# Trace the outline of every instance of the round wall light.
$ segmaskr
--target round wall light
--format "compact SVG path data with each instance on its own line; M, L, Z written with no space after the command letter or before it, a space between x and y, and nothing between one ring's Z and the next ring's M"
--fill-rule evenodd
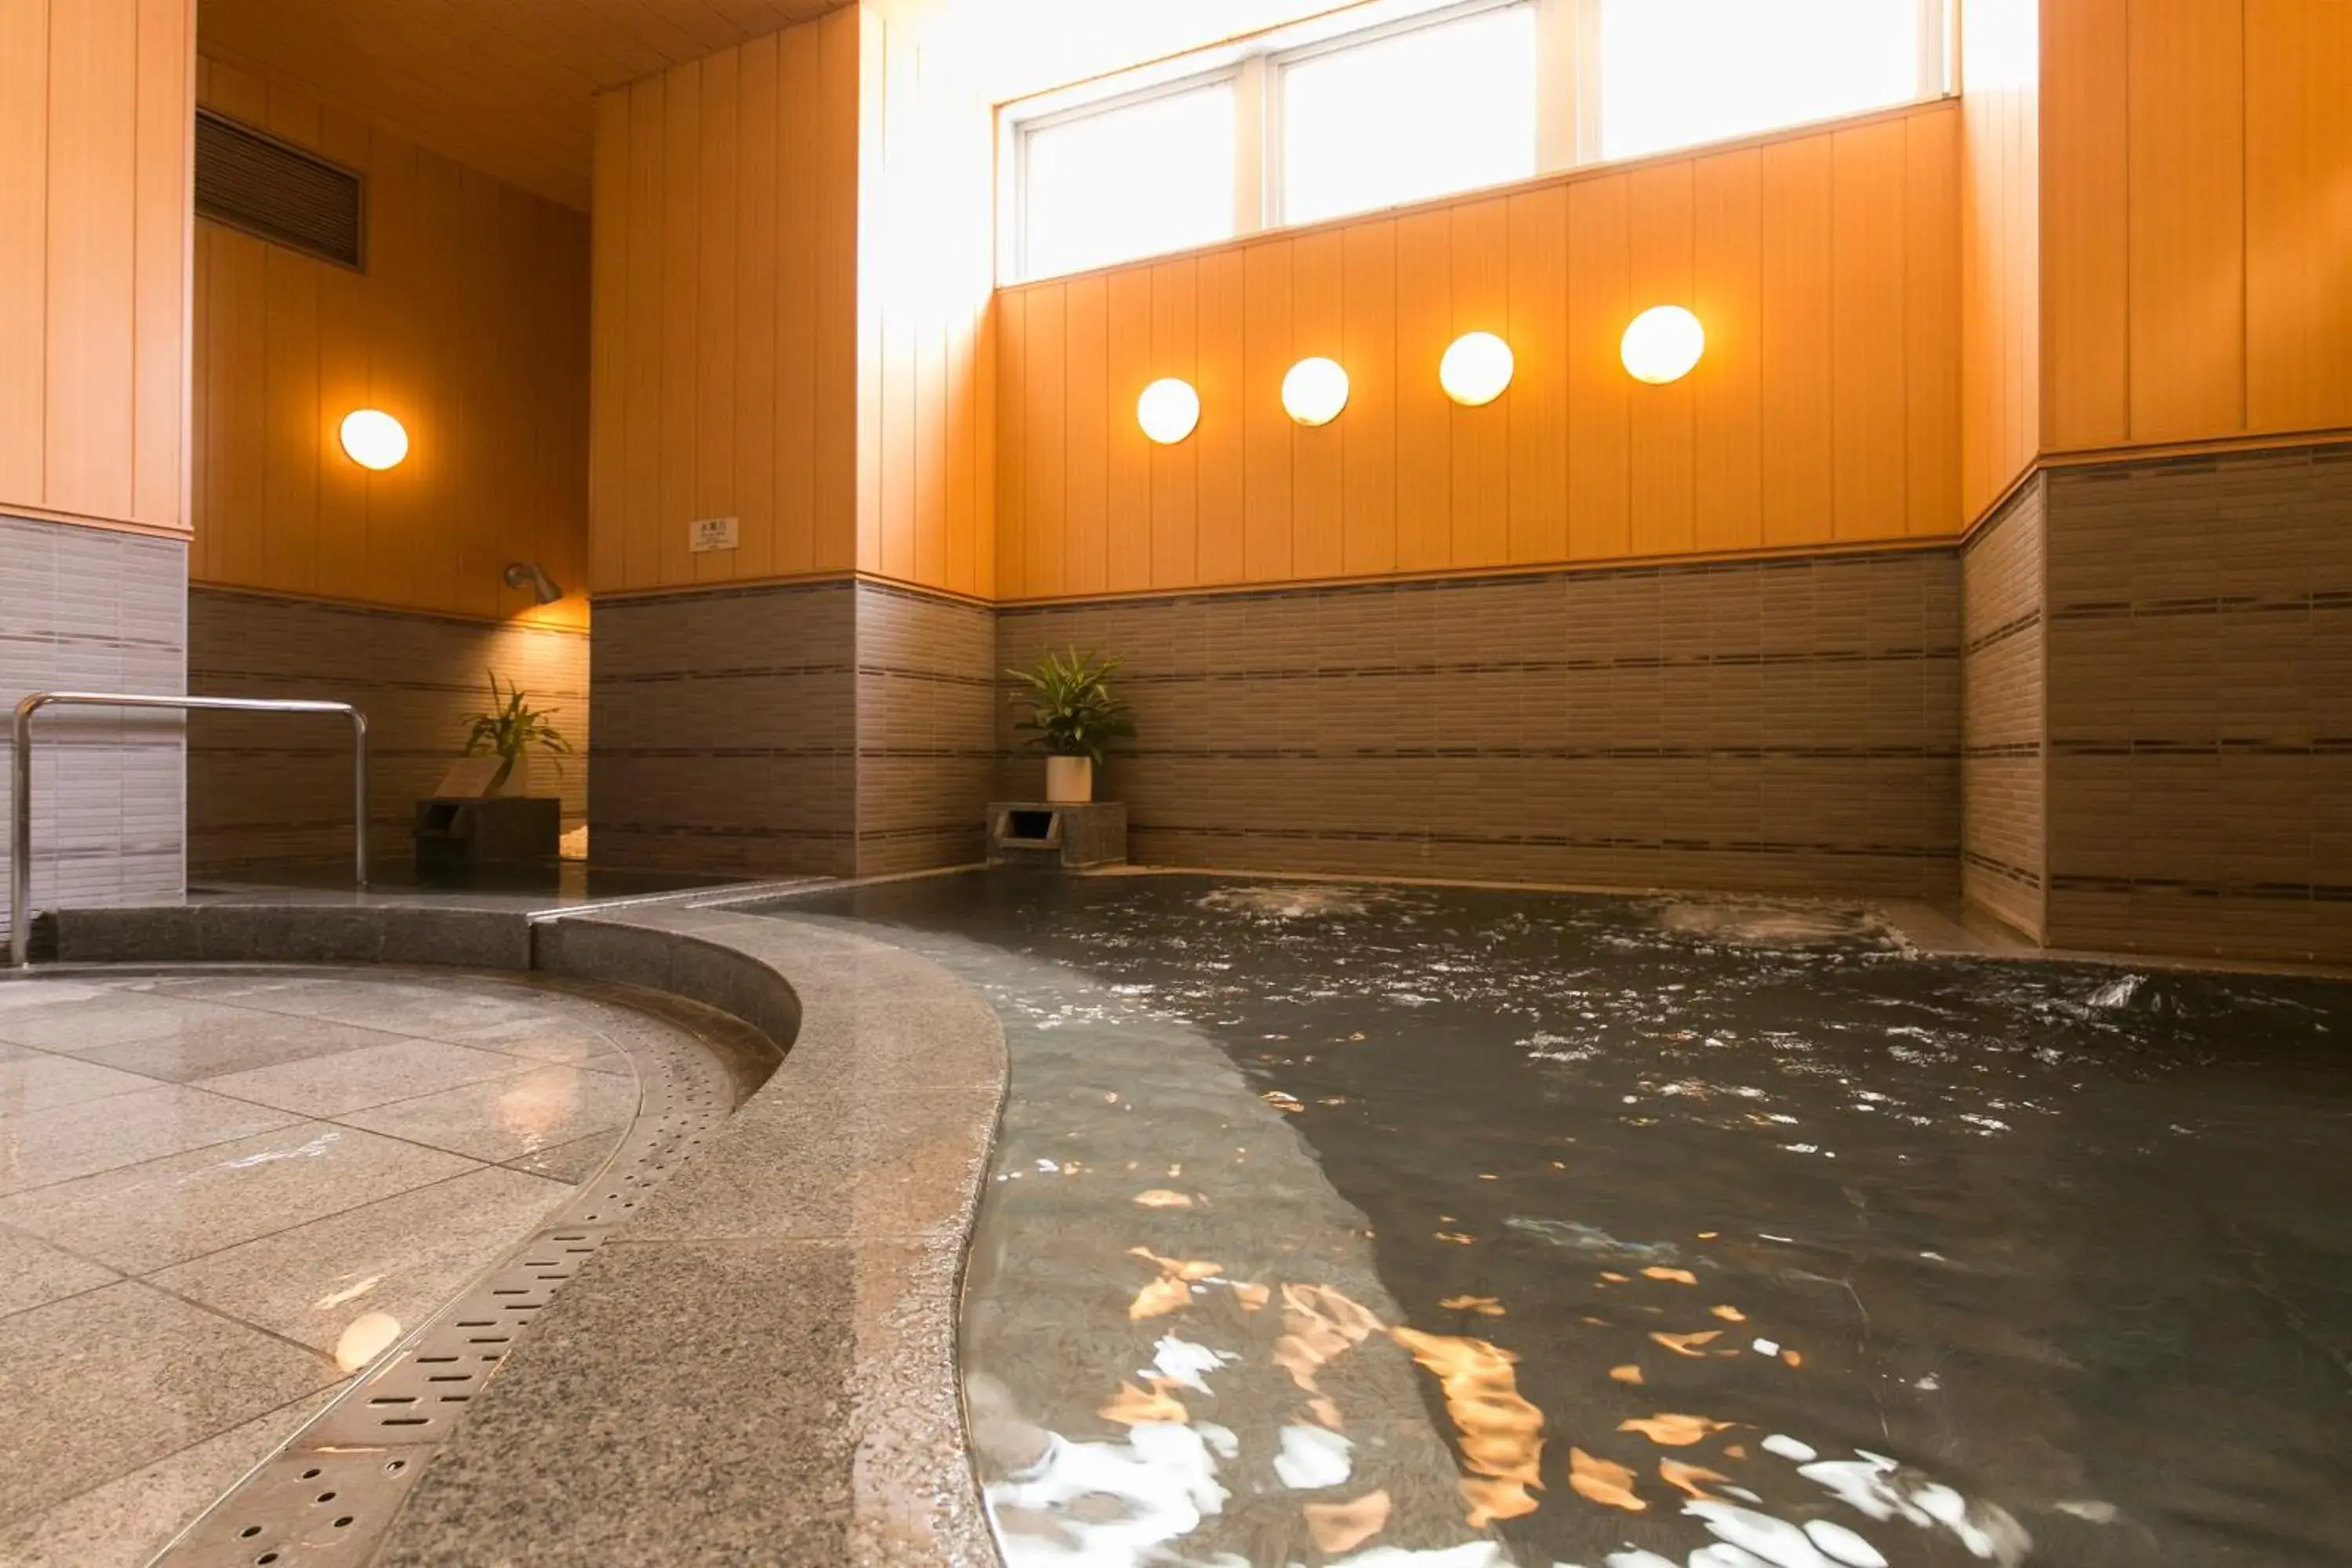
M1196 428L1202 412L1199 395L1192 385L1178 378L1162 378L1147 386L1139 397L1137 411L1139 423L1149 438L1163 446L1183 442Z
M1454 401L1465 406L1482 406L1494 401L1509 386L1515 371L1515 357L1509 345L1492 332L1475 331L1458 338L1449 346L1442 359L1439 373L1442 387Z
M1320 426L1336 418L1347 405L1351 386L1345 368L1328 357L1310 357L1297 363L1286 374L1282 386L1282 402L1291 417L1301 426Z
M1677 381L1692 370L1704 353L1705 333L1701 322L1689 310L1677 306L1658 306L1641 312L1625 330L1621 346L1622 359L1628 372L1637 379L1655 385Z
M353 461L372 470L387 470L399 465L408 455L410 444L406 430L395 417L380 410L362 409L346 416L340 428L341 446Z

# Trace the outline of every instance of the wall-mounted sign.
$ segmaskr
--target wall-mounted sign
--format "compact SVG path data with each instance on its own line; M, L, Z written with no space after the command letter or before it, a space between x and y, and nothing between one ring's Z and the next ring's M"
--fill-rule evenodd
M689 526L690 549L695 553L735 550L738 546L738 519L733 517L696 520Z

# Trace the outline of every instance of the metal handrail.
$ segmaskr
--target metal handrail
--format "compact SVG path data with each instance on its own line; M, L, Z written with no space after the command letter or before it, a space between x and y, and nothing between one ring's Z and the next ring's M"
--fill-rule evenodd
M46 691L27 695L16 706L12 730L13 819L11 840L10 966L21 969L28 964L31 905L31 720L44 707L67 706L152 710L335 714L346 715L353 723L354 861L356 886L362 890L368 887L368 725L364 713L352 704L321 700L162 696L76 691Z

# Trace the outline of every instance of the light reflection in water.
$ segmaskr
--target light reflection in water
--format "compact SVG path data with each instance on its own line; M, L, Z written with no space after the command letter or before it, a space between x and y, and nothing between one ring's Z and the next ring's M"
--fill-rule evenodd
M1007 1020L1065 1054L1015 1058L1016 1087L1066 1074L1157 1138L1118 1148L1076 1115L1007 1125L1026 1155L1096 1161L1118 1217L1088 1264L1020 1272L1005 1284L1033 1304L1062 1299L1145 1336L1063 1399L1045 1377L1023 1392L1044 1425L1083 1438L1120 1384L1186 1405L1220 1507L1155 1547L1085 1562L1277 1563L1508 1549L1526 1568L1803 1568L2039 1561L2102 1568L2183 1560L2331 1564L2351 1534L2339 1456L2352 1447L2334 1389L2345 1321L2325 1281L2343 1278L2347 1237L2303 1171L2333 1172L2351 1098L2337 1044L2352 1006L2323 987L1915 958L1853 914L1417 889L1230 887L1156 877L1045 888L867 889L835 906L973 937L960 955ZM1295 1128L1374 1243L1383 1292L1323 1270L1406 1332L1485 1342L1513 1355L1514 1394L1544 1414L1529 1512L1496 1521L1500 1543L1403 1540L1421 1498L1388 1479L1350 1376L1403 1338L1331 1342L1320 1296L1297 1334L1281 1252L1263 1233L1293 1222L1283 1143ZM1293 1497L1290 1537L1239 1531L1235 1517L1316 1468L1297 1430L1346 1436L1349 1480ZM1158 1064L1207 1036L1241 1068L1251 1116ZM1352 1547L1325 1547L1308 1526L1379 1492L1391 1496L1390 1522ZM1150 1346L1170 1326L1235 1357L1181 1383ZM1017 1186L1024 1225L1066 1223L1066 1182L1035 1175ZM1237 1385L1271 1372L1296 1405L1269 1425L1241 1418ZM1463 1480L1480 1480L1438 1374L1423 1372L1431 1410L1453 1430ZM1180 1163L1186 1209L1137 1204L1136 1193ZM1160 1258L1217 1260L1210 1278L1163 1273ZM1117 1255L1114 1298L1085 1284ZM1035 1356L1041 1340L1009 1332L995 1343ZM1168 1310L1129 1319L1139 1286Z

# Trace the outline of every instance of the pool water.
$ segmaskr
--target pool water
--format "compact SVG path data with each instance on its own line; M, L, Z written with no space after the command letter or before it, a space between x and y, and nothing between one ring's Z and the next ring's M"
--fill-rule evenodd
M879 923L981 982L1008 1022L1014 1100L982 1230L1083 1224L1065 1183L1044 1210L1037 1152L1068 1075L1119 1043L1207 1039L1319 1169L1370 1253L1363 1318L1410 1357L1421 1406L1454 1447L1461 1526L1416 1553L1349 1528L1234 1537L1238 1493L1286 1486L1349 1510L1370 1472L1247 1482L1232 1458L1165 1530L1088 1533L1081 1506L1007 1552L1016 1562L1492 1562L1629 1568L1960 1563L2325 1564L2352 1561L2352 985L1919 956L1859 910L1148 876L1076 879L965 875L834 891L776 911ZM1040 1354L989 1325L1099 1288L1037 1255L1016 1279L977 1261L968 1355ZM1060 1441L1171 1439L1147 1422L1032 1377L1025 1397ZM1220 1154L1171 1108L1155 1152L1198 1178ZM1098 1218L1194 1198L1152 1169L1169 1193L1106 1194ZM1215 1374L1144 1382L1202 1415ZM1003 1534L1017 1488L990 1484Z

